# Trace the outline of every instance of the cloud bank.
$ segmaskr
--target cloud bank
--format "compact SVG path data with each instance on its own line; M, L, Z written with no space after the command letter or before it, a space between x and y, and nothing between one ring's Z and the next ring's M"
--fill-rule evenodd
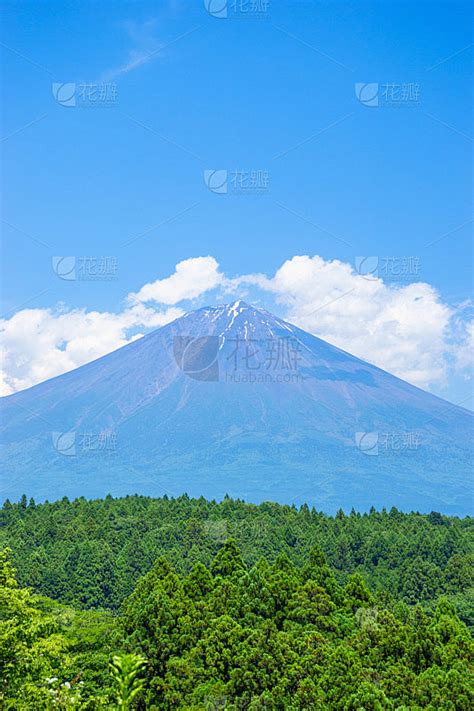
M473 322L466 319L464 305L456 307L443 302L438 292L431 285L421 282L398 285L357 273L351 265L337 260L325 260L318 256L302 255L286 260L273 275L253 273L230 277L223 272L213 256L194 257L181 261L170 276L146 284L126 297L122 311L116 313L54 307L46 309L25 309L0 322L2 365L0 380L2 395L9 394L70 370L131 342L151 329L162 326L203 303L212 304L243 297L276 312L284 318L319 337L420 387L427 388L446 384L451 373L468 375L474 331Z

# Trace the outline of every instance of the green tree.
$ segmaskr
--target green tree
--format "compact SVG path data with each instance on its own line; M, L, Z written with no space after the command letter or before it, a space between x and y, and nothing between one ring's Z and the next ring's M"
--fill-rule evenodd
M56 619L41 610L41 599L33 595L29 589L19 588L11 561L11 551L7 549L0 551L0 651L1 662L0 675L0 707L7 709L39 708L48 702L49 694L47 679L62 676L67 672L67 641L61 633Z
M114 655L110 667L114 682L117 705L120 711L128 711L131 707L133 701L144 688L144 682L142 676L143 670L146 663L146 659L140 655L132 654L121 654L119 655Z

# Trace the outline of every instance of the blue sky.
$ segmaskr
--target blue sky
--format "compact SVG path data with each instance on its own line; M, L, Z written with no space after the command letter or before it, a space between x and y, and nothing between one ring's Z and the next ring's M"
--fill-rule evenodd
M251 0L228 3L227 18L215 18L226 2L183 2L26 2L4 3L3 38L3 311L5 320L17 319L6 332L11 364L5 378L15 390L116 346L158 324L153 318L127 321L95 347L91 318L76 322L76 338L91 341L81 354L69 330L61 335L64 312L123 314L126 296L173 274L177 263L211 255L226 280L207 284L193 269L198 285L178 298L150 299L146 304L167 318L189 308L240 295L236 276L264 274L272 283L250 278L240 286L245 295L344 347L453 401L468 405L465 366L472 279L471 167L472 47L470 7L468 2L267 2L257 9ZM359 334L338 332L336 310L324 321L304 321L309 306L319 309L346 292L336 281L349 276L336 268L322 292L317 271L336 260L356 270L356 257L378 257L380 310L370 314L370 293L361 294L362 305L353 302L354 292L338 299L338 307L353 308ZM52 268L52 257L59 255L116 259L114 279L61 280ZM418 332L426 329L422 314L409 324L398 314L423 297L430 311L430 329L420 342ZM216 194L205 185L205 170L227 170L228 194ZM76 83L76 106L65 106L53 96L52 84ZM354 84L378 83L378 106L367 106ZM231 188L239 173L264 181L262 190ZM85 84L110 93L109 102L80 99ZM430 293L412 294L414 281L430 284ZM323 260L304 264L290 261L299 254ZM414 375L420 350L426 360L423 374ZM384 354L384 337L400 345ZM34 338L26 343L21 333L28 323ZM433 348L436 372L429 372L429 349ZM410 267L401 281L396 277L402 263ZM42 360L52 363L57 355L56 371L43 368ZM296 267L306 271L301 282Z

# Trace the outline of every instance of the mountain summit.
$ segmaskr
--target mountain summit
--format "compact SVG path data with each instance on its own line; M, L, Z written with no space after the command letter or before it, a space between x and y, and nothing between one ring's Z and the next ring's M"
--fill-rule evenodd
M237 300L234 304L199 309L87 365L1 400L2 424L3 497L17 498L24 492L39 499L77 496L96 497L112 494L188 495L222 499L225 493L251 501L271 500L298 505L305 502L323 510L396 506L403 510L438 511L461 515L471 512L470 497L472 414L411 385L258 308Z

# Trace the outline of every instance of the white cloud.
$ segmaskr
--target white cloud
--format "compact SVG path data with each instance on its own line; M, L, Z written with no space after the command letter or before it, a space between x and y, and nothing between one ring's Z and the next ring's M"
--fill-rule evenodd
M78 310L64 311L57 309L24 309L8 320L0 321L2 368L0 376L0 394L6 395L68 371L108 353L143 335L135 332L131 335L130 330L140 328L146 329L159 327L180 316L184 313L181 309L173 308L161 312L139 306L115 313Z
M474 320L464 320L462 317L462 310L472 309L472 303L461 304L459 308L461 316L455 320L454 329L455 336L453 337L452 350L453 357L457 368L463 373L466 378L472 377L473 365L474 341Z
M421 387L443 382L447 374L446 347L452 309L441 301L435 289L427 284L419 282L400 287L385 284L381 278L369 279L355 272L350 265L337 260L325 261L321 257L297 256L285 262L271 279L259 279L259 286L275 294L278 302L284 305L286 318L300 327L361 358L369 361Z
M169 277L144 285L138 293L129 294L128 299L130 303L141 303L152 302L170 305L186 300L197 298L202 294L224 283L223 275L219 271L219 265L212 256L206 257L191 258L180 262L176 265L175 272Z
M464 316L461 309L444 303L432 285L420 282L399 286L385 283L381 278L368 279L355 272L351 265L337 260L327 261L318 256L296 256L286 261L273 276L255 273L229 278L219 270L219 263L211 256L186 259L178 263L171 275L147 284L128 296L123 309L117 313L58 308L21 310L8 320L0 321L2 341L3 369L0 380L3 395L22 389L79 366L126 344L153 328L159 327L184 314L181 302L206 298L207 303L215 303L216 295L232 293L235 299L250 291L250 300L276 302L275 310L284 318L347 351L421 387L440 386L447 382L452 372L466 372L470 362L474 327Z

